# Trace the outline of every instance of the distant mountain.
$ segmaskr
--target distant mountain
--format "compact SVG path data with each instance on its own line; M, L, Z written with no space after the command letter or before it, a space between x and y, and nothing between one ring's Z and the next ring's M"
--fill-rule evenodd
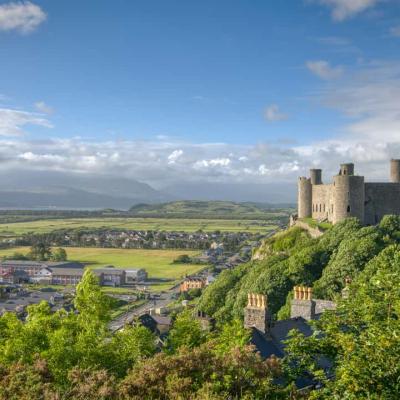
M229 184L207 183L179 183L160 190L156 190L148 184L132 179L103 175L96 175L48 171L10 171L2 170L0 174L0 208L13 208L46 209L50 208L79 209L92 209L105 208L128 209L133 205L140 203L152 204L181 200L250 202L277 204L292 204L296 202L296 190L295 185L279 184Z
M184 200L225 200L237 202L246 202L269 203L275 204L278 203L288 203L293 204L297 202L297 190L295 184L276 183L266 184L239 184L217 183L180 183L164 188L162 190L176 198Z
M175 199L174 198L154 189L150 186L132 179L118 178L107 176L103 176L72 174L57 172L44 172L20 171L22 172L8 174L0 172L0 208L7 208L98 208L107 208L128 209L133 204L145 202L150 203L163 202Z

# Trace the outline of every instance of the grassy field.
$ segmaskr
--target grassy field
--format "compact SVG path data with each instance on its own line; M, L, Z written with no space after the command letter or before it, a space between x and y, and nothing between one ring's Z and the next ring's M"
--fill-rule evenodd
M173 264L173 260L179 255L186 254L193 256L199 253L198 251L172 250L147 250L123 249L86 248L66 247L68 259L72 261L79 261L92 268L96 268L108 265L114 265L115 267L134 268L145 268L149 275L149 278L164 279L169 279L172 281L168 284L162 283L155 285L153 289L159 286L164 289L170 287L177 280L186 275L193 274L204 268L204 265L182 264ZM18 248L0 250L0 258L4 256L9 256L15 252L28 253L29 247L16 247Z
M235 231L260 232L265 233L277 227L265 221L259 220L237 220L205 219L184 219L154 218L73 218L71 219L46 219L35 221L0 224L0 236L7 237L13 237L32 232L37 234L50 232L59 229L96 228L116 228L138 230L180 231L193 232L201 229L204 231L217 231L215 230L237 232Z

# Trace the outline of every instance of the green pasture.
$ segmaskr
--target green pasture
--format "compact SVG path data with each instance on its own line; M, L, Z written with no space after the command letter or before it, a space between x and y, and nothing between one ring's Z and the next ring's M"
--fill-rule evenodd
M66 219L46 219L34 221L10 223L4 223L0 224L0 236L5 237L13 237L22 235L30 232L35 234L46 233L60 229L68 229L87 228L91 229L102 228L130 229L135 230L179 231L193 232L200 230L211 232L217 230L231 232L243 231L256 233L260 232L265 233L277 227L274 224L264 220L233 220L211 219L189 219L147 218L68 218Z
M115 267L132 268L143 268L148 272L149 278L164 279L168 279L172 281L168 284L159 286L163 286L162 290L172 285L178 280L186 275L194 274L203 269L205 265L187 264L174 264L172 261L182 254L187 254L191 256L199 254L199 251L173 250L152 250L130 249L87 248L67 247L66 250L68 255L68 259L72 261L79 261L92 268L97 268L109 265L114 265ZM0 250L0 257L9 256L16 252L25 254L29 252L29 247L17 247L10 249L4 249Z

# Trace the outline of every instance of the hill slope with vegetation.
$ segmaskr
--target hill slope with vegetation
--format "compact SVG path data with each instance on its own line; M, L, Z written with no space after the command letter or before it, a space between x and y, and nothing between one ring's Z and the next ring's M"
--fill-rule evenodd
M243 317L248 292L267 294L269 308L277 319L289 318L293 286L300 285L313 287L313 298L333 300L337 302L337 311L325 312L320 321L312 321L317 333L308 338L294 332L287 349L289 353L284 361L287 372L294 380L302 376L312 376L323 385L322 389L311 393L311 399L345 398L350 399L396 399L400 389L398 378L400 370L400 216L386 216L378 226L362 227L356 219L348 219L336 225L318 239L312 239L299 228L295 227L265 240L257 254L258 259L221 274L217 280L203 292L198 307L221 322ZM322 357L329 360L333 368L330 372L319 369L317 361ZM340 295L348 279L352 282L347 288L349 294L345 299Z
M156 204L138 204L130 208L129 212L133 216L143 217L194 218L210 218L233 219L274 219L288 218L292 210L289 205L272 205L260 203L255 203L249 202L239 203L227 201L177 201L173 202Z

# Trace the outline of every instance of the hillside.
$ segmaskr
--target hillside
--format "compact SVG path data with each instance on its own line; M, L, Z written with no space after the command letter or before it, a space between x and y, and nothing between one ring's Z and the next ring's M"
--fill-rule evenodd
M138 204L130 208L130 215L146 217L203 218L240 219L263 219L267 220L276 219L287 218L292 211L288 205L275 205L247 202L243 203L239 203L227 201L177 201L173 202L156 204Z
M313 287L313 299L335 300L336 310L325 311L321 316L310 323L312 334L293 330L289 333L289 339L285 341L285 356L283 360L283 370L287 372L287 380L292 383L311 378L316 385L304 396L286 398L322 399L397 399L400 387L400 216L385 216L378 226L361 227L356 219L348 219L336 225L317 239L312 239L297 226L266 240L259 250L259 260L241 265L232 270L221 273L218 279L204 291L198 306L203 311L216 318L217 322L231 323L236 319L242 319L248 293L266 294L268 307L274 318L285 320L280 326L300 320L289 320L294 285Z
M306 232L297 227L279 233L270 238L266 239L256 252L257 257L252 262L241 265L232 270L221 273L216 282L205 291L200 300L199 306L202 311L220 320L224 320L236 317L242 318L248 292L265 293L269 299L270 310L279 318L286 318L290 295L294 286L301 285L313 287L313 293L317 298L334 300L343 288L347 277L354 279L366 266L370 260L381 252L388 246L394 243L400 243L400 217L386 216L378 226L361 227L356 219L348 219L336 225L319 238L315 239L310 238Z

